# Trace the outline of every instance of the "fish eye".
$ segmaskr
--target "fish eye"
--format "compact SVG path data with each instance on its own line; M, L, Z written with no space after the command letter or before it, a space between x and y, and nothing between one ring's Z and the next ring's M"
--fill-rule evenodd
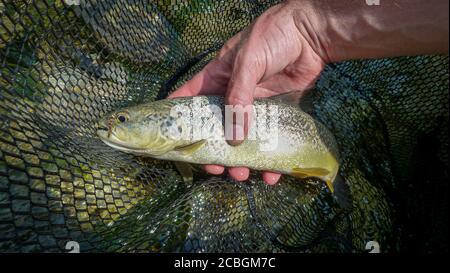
M127 121L128 119L128 115L125 113L119 113L117 116L117 120L122 123Z

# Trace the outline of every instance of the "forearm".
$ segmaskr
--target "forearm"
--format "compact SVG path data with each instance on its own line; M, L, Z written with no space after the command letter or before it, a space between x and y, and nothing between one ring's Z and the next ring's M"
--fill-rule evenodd
M414 55L448 53L449 37L449 19L448 15L449 5L449 0L380 0L380 5L367 5L365 0L342 0L338 1L328 0L293 0L294 12L300 31L305 33L326 61L333 62L352 59L375 58ZM300 10L302 6L308 7L306 14Z

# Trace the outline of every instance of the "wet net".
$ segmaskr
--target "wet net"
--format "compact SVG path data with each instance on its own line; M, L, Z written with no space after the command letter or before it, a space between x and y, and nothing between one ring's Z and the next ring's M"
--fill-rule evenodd
M333 197L321 181L313 179L296 179L285 176L277 186L270 187L261 182L259 173L252 173L249 183L237 183L226 176L212 177L200 171L196 172L192 185L185 184L172 163L128 155L107 147L96 137L95 122L109 112L122 107L164 98L212 59L226 40L246 26L262 12L277 2L268 0L164 0L66 1L0 0L0 252L67 252L72 240L78 243L81 252L365 252L368 241L376 241L383 252L409 251L432 252L448 251L448 56L425 56L343 63L327 66L312 95L314 103L310 113L328 127L337 139L342 159L340 174L347 185L348 205L343 205Z

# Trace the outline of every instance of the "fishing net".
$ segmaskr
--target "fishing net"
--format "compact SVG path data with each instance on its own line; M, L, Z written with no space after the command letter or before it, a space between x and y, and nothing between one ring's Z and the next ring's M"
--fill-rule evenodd
M376 241L383 252L410 251L433 252L448 251L448 56L427 56L341 63L327 67L312 94L314 103L310 113L328 127L337 139L342 159L340 175L346 184L347 204L336 201L321 180L284 177L278 185L271 187L262 182L258 173L252 173L248 183L237 183L226 176L214 177L197 170L192 184L185 184L172 163L128 155L107 147L96 136L96 121L111 111L127 106L164 98L212 59L226 40L246 26L262 12L277 2L269 0L157 0L153 1L133 0L100 1L0 0L0 252L65 252L69 241L75 241L84 252L364 252L369 241Z

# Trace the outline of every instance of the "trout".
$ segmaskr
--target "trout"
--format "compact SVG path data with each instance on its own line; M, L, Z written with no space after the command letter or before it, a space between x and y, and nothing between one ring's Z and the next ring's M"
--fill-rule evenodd
M324 181L333 193L333 183L338 173L339 161L337 144L331 132L322 124L296 106L271 98L255 99L252 117L249 127L249 136L239 146L231 146L226 141L227 132L224 128L225 118L239 116L239 111L228 113L222 96L196 96L161 100L125 108L114 112L99 121L97 133L101 140L108 145L123 152L165 160L199 164L212 164L230 167L244 166L256 170L276 172L301 178L316 177Z

